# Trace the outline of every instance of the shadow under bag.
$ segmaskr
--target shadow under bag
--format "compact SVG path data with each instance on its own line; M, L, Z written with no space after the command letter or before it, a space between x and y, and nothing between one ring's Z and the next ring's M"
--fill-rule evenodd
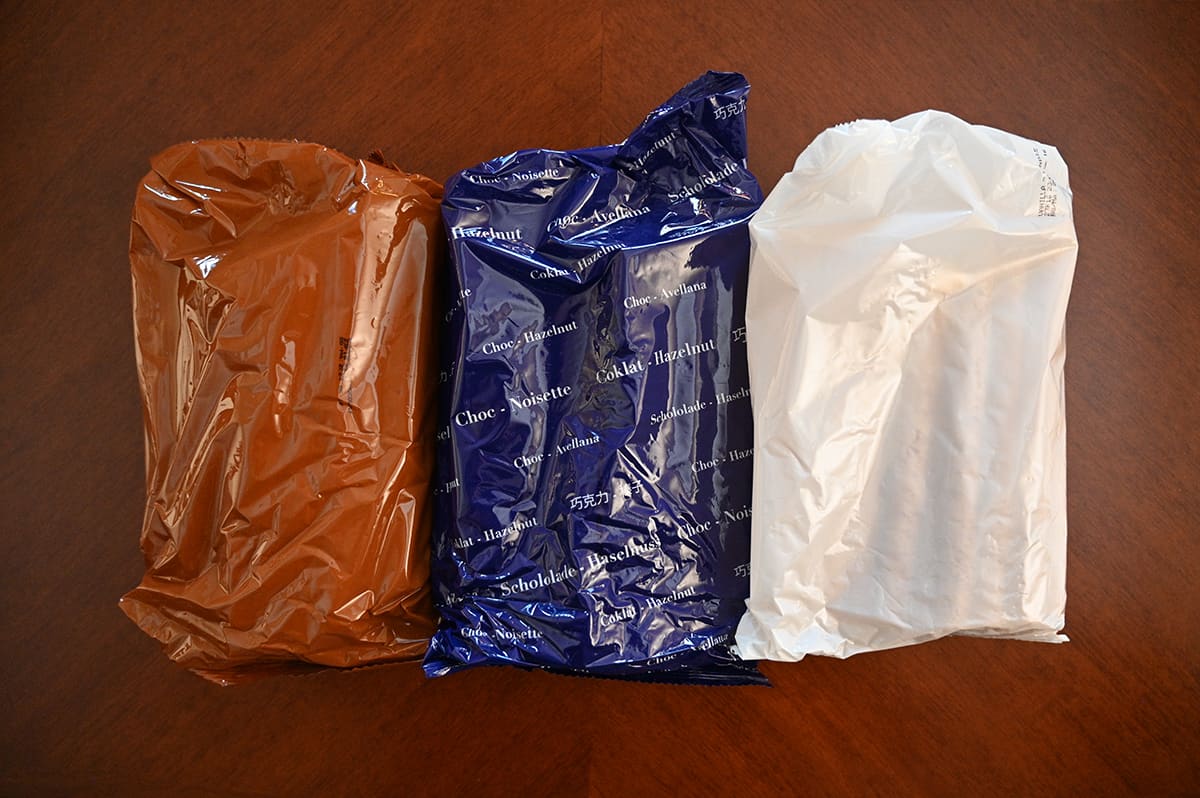
M743 323L749 249L747 222L762 200L758 184L745 165L747 82L738 74L707 73L658 108L622 144L575 151L529 150L494 159L452 177L442 206L453 257L449 343L444 360L434 580L442 620L424 663L431 677L476 664L509 664L577 673L682 682L747 683L762 681L753 667L731 654L732 636L748 591L751 423Z

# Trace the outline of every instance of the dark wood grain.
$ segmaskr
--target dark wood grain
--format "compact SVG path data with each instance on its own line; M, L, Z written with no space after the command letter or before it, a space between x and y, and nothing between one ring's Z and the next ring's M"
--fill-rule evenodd
M1200 791L1200 396L1200 98L1200 4L691 4L685 9L643 1L592 3L566 13L555 3L356 5L336 10L286 5L4 5L1 12L0 378L0 503L3 525L0 793L18 795L478 795L533 796L880 794L1194 794ZM856 658L765 665L774 689L678 688L484 669L426 682L414 664L280 679L220 690L172 666L115 606L143 568L137 544L143 488L141 424L133 356L126 243L132 193L152 153L183 139L231 135L310 138L359 156L379 146L406 168L436 177L522 146L579 147L619 139L653 106L705 68L740 69L751 79L751 164L769 189L813 136L835 122L936 108L1057 145L1070 165L1081 251L1068 319L1067 403L1070 534L1068 646L956 639Z

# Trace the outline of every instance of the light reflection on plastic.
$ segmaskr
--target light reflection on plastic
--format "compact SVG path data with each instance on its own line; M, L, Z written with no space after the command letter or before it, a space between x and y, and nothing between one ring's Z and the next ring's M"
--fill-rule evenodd
M207 278L210 273L220 261L219 257L212 255L208 255L196 260L196 265L203 277Z

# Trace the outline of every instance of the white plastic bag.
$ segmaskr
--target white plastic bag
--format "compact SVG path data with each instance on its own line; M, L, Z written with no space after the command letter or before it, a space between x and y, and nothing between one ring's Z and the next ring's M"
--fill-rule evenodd
M796 660L809 653L843 657L961 634L1059 642L1064 621L1066 532L1063 323L1077 252L1066 166L1055 148L929 110L894 122L863 120L826 130L803 152L751 223L753 246L747 313L747 337L756 438L750 600L736 637L739 653L748 659Z

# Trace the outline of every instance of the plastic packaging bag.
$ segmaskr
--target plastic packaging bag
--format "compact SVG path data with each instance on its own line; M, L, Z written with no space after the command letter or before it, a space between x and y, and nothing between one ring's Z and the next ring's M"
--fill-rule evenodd
M448 182L444 211L455 269L439 465L442 483L434 545L434 578L442 620L426 659L426 673L436 676L467 665L504 663L564 671L669 681L747 682L760 680L752 666L735 660L729 650L747 590L751 427L744 348L744 295L749 253L747 221L762 199L757 183L746 167L745 103L749 87L740 75L707 73L653 112L623 144L569 152L529 149L470 168Z
M436 382L434 267L442 250L438 183L376 163L360 162L313 143L231 140L181 144L156 156L135 200L130 247L137 357L146 432L147 502L142 538L148 573L120 606L144 631L160 640L171 658L214 681L229 683L260 673L301 669L307 665L348 666L422 656L435 624L428 577Z
M1052 147L931 111L889 122L859 121L827 130L806 149L751 223L754 245L747 312L749 357L756 428L751 598L737 635L738 651L746 657L794 660L811 653L842 657L960 634L1058 642L1064 621L1066 528L1063 325L1077 249L1065 163Z

